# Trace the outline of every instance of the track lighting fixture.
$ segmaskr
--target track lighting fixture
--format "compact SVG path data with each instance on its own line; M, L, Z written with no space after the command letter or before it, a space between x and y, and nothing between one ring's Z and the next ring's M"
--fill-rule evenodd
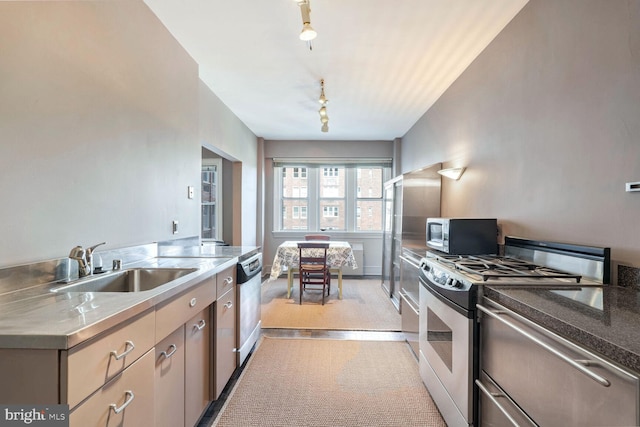
M310 20L310 12L311 12L309 0L296 0L301 10L303 26L302 30L299 36L300 39L304 41L311 42L311 40L316 39L317 33L311 25Z
M328 132L329 129L328 126L329 119L326 106L328 100L325 95L324 90L324 79L321 79L320 83L321 85L321 93L319 99L321 106L320 111L319 109L320 120L322 124L321 131L324 132Z

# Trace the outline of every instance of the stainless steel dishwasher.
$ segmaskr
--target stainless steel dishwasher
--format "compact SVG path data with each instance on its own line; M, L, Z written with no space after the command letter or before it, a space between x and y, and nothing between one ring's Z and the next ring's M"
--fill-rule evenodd
M261 281L262 261L262 253L257 253L244 260L240 259L237 265L237 276L236 289L237 295L236 330L237 358L238 366L241 366L253 348L260 335L261 327Z

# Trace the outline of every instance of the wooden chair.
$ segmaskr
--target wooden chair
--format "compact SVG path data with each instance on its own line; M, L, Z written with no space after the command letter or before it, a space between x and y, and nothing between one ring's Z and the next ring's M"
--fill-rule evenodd
M302 304L302 293L309 287L322 290L322 303L324 306L325 296L325 288L328 296L330 292L330 272L327 263L327 250L330 243L318 242L302 242L297 244L299 251L299 273L300 295L300 304Z
M331 237L332 236L321 234L308 234L304 236L306 241L329 241Z

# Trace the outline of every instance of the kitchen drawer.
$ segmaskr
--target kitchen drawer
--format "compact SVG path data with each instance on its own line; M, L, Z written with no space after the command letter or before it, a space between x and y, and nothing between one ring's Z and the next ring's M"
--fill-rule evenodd
M121 427L134 426L154 426L154 350L149 350L146 354L117 376L107 383L88 399L70 413L70 427L87 427L98 426L102 427L115 426Z
M231 289L232 289L236 281L236 265L232 266L218 273L216 278L217 284L217 298L219 298Z
M216 297L215 292L214 279L207 279L200 284L192 288L156 309L156 327L155 332L156 342L161 340L198 313L214 302Z
M67 401L69 408L73 407L116 375L153 347L154 341L152 334L155 319L154 312L151 310L120 327L85 344L81 344L69 350L67 358L62 357L62 379L66 371ZM64 389L61 397L64 402ZM61 381L64 387L65 381ZM64 365L66 359L66 368Z

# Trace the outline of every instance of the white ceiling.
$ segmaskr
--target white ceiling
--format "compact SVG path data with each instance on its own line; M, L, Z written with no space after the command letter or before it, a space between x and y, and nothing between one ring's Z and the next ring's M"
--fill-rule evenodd
M529 0L311 0L311 24L318 34L310 49L298 37L302 24L300 9L295 0L144 0L147 4L199 65L200 79L258 136L266 139L301 140L389 140L403 136ZM325 79L325 91L328 99L329 133L322 133L319 112L320 78Z

